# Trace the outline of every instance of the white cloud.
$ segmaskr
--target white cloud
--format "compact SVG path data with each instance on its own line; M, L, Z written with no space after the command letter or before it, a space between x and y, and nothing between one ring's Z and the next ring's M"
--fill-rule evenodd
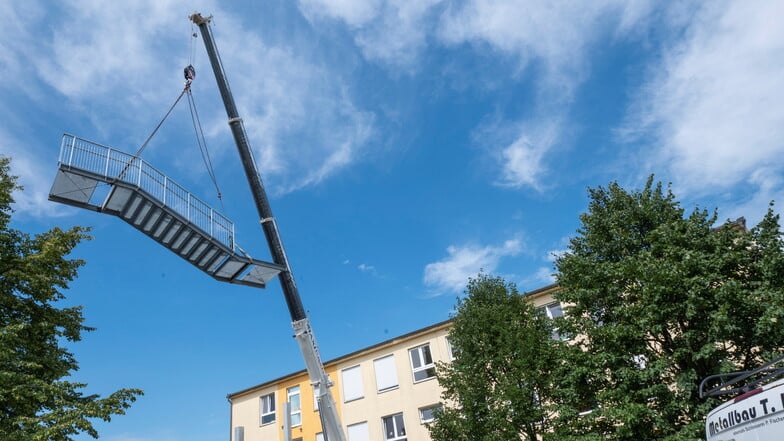
M19 215L37 217L56 217L65 215L69 212L68 208L48 201L48 196L54 173L53 163L40 160L46 156L36 146L30 145L14 135L6 128L0 127L0 155L11 158L10 167L10 174L17 177L17 184L23 187L23 191L15 191L12 195L15 201L13 208ZM11 126L16 126L20 124L17 118L9 114L4 105L0 105L0 117L4 116L5 122ZM51 158L56 161L56 156Z
M467 245L459 247L454 245L447 248L448 256L439 261L427 264L424 270L424 283L437 293L454 292L459 292L465 288L469 278L478 274L480 270L491 272L495 271L503 257L518 256L522 251L522 242L518 239L509 239L499 246L487 246Z
M557 250L550 250L547 254L545 259L550 262L554 262L559 258L563 256L570 251L567 249L559 249Z
M139 146L182 88L182 68L189 63L192 43L198 73L193 90L217 166L230 149L224 147L230 136L201 39L191 42L191 24L187 16L195 5L185 0L144 0L127 4L96 0L70 1L44 8L33 2L3 2L0 12L11 21L0 32L0 86L28 98L25 105L38 106L54 119L70 113L79 124L88 123L78 134L129 151ZM373 133L374 115L359 108L340 72L316 60L311 48L267 44L253 30L245 29L234 15L217 7L213 0L200 1L200 9L215 15L214 33L257 159L272 192L283 193L318 184L357 162ZM176 166L192 168L191 160L199 160L195 148L192 153L152 153L170 157ZM37 172L34 161L25 161L25 152L16 152L11 145L4 151L20 158L18 166L27 172ZM43 200L36 191L20 207L41 214ZM168 121L169 132L160 136L192 137L190 122L172 130ZM28 140L26 150L33 141L19 124L8 136ZM307 40L291 38L292 44L307 45Z
M539 287L543 285L548 285L553 283L556 281L551 267L539 267L533 274L523 282L527 285L533 285Z
M449 9L444 16L439 29L439 37L448 44L484 44L501 52L516 56L521 69L532 63L540 63L544 70L539 79L541 84L549 89L557 90L562 100L570 101L574 88L583 80L587 50L595 41L597 36L607 32L622 33L635 26L648 15L650 9L648 1L629 2L618 0L584 2L556 1L471 0Z
M515 138L492 146L490 153L497 161L501 171L500 185L518 188L529 187L541 190L542 179L548 176L545 162L552 149L562 143L562 130L569 130L565 117L574 98L575 92L588 75L589 53L601 37L614 38L643 34L654 11L652 1L601 0L588 2L557 1L483 0L450 1L442 0L414 1L395 0L366 2L346 0L300 0L300 8L314 25L325 19L342 20L348 27L366 59L380 62L395 72L416 73L424 52L433 47L444 47L457 50L467 46L477 57L501 54L512 60L513 67L498 76L519 79L525 74L532 76L537 89L532 107L535 117L520 118L519 126L523 127Z
M784 179L782 179L781 173L769 168L761 168L751 173L747 180L748 184L756 190L748 192L749 198L736 205L720 211L720 216L719 221L722 222L727 219L734 220L740 217L744 217L747 221L747 226L751 227L758 224L766 213L772 200L777 202L773 209L780 214L782 211L782 201L781 194L784 187Z
M44 15L45 9L37 2L32 0L24 2L0 2L0 14L7 22L0 29L0 86L30 91L29 81L14 81L18 79L27 79L30 73L29 60L26 59L31 51L31 46L35 33L34 28Z
M517 188L529 187L540 192L547 187L544 182L549 170L546 158L547 154L557 143L561 133L561 122L554 117L513 123L502 121L493 121L482 124L475 129L473 135L474 142L484 150L492 160L494 170L500 169L500 173L494 173L496 177L494 184L502 187Z
M35 65L40 78L65 97L77 102L103 105L111 102L122 103L116 108L129 110L125 118L131 118L132 110L156 108L149 104L170 100L182 85L181 70L187 63L189 49L187 37L189 2L182 0L166 1L144 0L123 4L94 0L76 1L72 0L60 3L61 10L53 9L59 17L46 17L54 23L50 35L39 35L35 50L28 61ZM180 61L172 64L172 59Z
M693 18L683 40L669 50L663 58L661 65L645 86L631 115L628 129L651 135L658 148L653 162L668 167L676 183L685 190L700 194L729 188L738 184L757 184L761 189L781 184L778 178L784 166L784 91L781 85L784 69L784 4L777 2L708 2Z
M312 22L325 18L342 20L353 30L355 42L367 59L374 60L404 71L415 71L419 54L426 45L428 34L432 31L436 16L437 6L444 0L421 0L417 1L399 0L352 1L348 0L300 0L300 10Z
M304 15L312 20L316 18L325 18L340 19L346 22L350 27L359 27L364 25L370 21L378 15L381 4L381 0L299 0L300 9Z
M576 90L588 75L589 53L600 37L618 37L644 29L651 13L651 3L647 1L630 2L613 0L578 3L570 2L526 2L502 0L488 1L472 0L450 9L444 14L439 30L440 40L450 45L468 44L480 47L488 47L514 58L520 71L534 75L537 92L534 117L523 118L518 124L519 132L511 142L497 142L490 150L501 170L498 185L516 188L531 188L542 191L544 179L548 177L547 156L562 143L563 131L569 129L566 117Z
M244 91L235 97L253 146L260 169L276 183L277 193L293 191L311 185L318 184L356 161L373 134L374 115L359 109L354 105L346 85L327 67L314 64L290 48L270 47L253 35L237 31L240 26L234 23L223 22L232 32L219 34L223 61L228 71L234 72L230 77L233 89ZM263 73L263 81L259 81L258 73Z
M522 125L519 137L513 142L500 151L500 165L502 169L501 177L497 184L503 186L516 188L527 187L542 191L542 178L548 172L543 158L557 142L560 130L558 123L554 121L545 121L540 123L535 122Z
M376 274L376 269L374 266L362 263L357 266L358 269L363 272L368 272L372 274Z

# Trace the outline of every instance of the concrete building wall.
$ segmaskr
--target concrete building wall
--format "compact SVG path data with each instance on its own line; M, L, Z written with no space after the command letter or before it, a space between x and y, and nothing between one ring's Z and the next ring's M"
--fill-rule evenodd
M344 361L339 364L339 372L358 367L362 375L363 397L340 403L343 410L343 423L346 427L366 422L370 440L384 440L383 418L401 414L407 436L412 440L428 440L428 433L420 418L419 409L438 405L440 400L440 389L434 376L419 380L414 378L410 351L427 346L434 363L451 360L446 339L448 324L423 334L400 340ZM382 391L378 391L376 362L391 356L394 360L397 386Z

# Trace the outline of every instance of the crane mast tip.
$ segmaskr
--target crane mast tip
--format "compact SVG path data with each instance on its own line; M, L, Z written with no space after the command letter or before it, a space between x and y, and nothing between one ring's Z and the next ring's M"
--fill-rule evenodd
M199 12L193 12L189 17L189 18L194 24L199 25L206 23L208 23L211 21L212 17L211 15L206 17L202 16Z

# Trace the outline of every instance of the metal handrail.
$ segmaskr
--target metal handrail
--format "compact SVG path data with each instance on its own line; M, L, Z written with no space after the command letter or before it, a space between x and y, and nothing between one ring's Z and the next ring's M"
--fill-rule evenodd
M72 169L79 169L102 177L108 182L122 182L142 190L181 216L216 240L233 250L235 245L233 222L156 169L141 158L70 134L63 134L59 160L60 164Z
M733 372L729 373L712 375L704 379L699 386L699 394L700 398L712 397L731 394L744 393L750 391L759 385L784 376L784 357L779 357L764 364L753 370Z

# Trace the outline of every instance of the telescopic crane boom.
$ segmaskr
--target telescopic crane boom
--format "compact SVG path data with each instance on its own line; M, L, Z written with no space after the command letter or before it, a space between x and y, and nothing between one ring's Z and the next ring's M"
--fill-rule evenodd
M296 338L305 361L311 384L318 393L319 412L326 441L346 441L335 404L329 389L332 384L324 369L313 334L312 329L301 300L262 181L254 160L242 119L239 116L209 25L211 17L204 17L198 13L194 13L189 18L199 27L227 114L229 123L254 200L273 261L284 268L278 276L291 317Z

